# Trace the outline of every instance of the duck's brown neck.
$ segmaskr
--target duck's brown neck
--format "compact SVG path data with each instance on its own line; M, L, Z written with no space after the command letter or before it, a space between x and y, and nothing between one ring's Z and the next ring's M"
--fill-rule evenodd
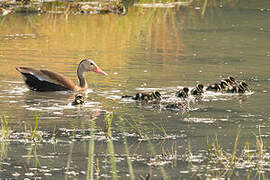
M88 87L88 85L85 77L84 76L84 72L81 70L80 65L77 70L77 74L79 79L79 86L83 89L87 89Z

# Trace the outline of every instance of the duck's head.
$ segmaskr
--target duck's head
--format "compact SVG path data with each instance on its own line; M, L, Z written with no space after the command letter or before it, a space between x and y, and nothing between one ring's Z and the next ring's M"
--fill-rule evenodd
M90 71L94 72L104 75L108 75L108 74L99 68L93 60L89 59L83 59L80 63L78 69L78 71L85 72L92 72Z

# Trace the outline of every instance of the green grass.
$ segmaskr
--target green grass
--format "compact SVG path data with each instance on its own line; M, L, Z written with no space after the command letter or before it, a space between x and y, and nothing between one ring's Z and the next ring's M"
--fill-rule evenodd
M3 115L1 119L1 139L9 138L8 137L10 133L10 129L9 126L8 121L5 115Z
M124 141L124 145L126 156L127 161L129 170L130 178L131 180L135 180L134 172L132 162L130 159L130 156L128 144L126 136L123 137ZM125 125L125 121L121 118L120 117L121 123L121 130L122 134L124 132L124 128L123 128Z
M117 179L117 168L115 160L115 156L114 149L113 141L112 139L108 139L107 144L107 150L109 154L110 160L112 171L112 177L113 175L112 179L115 180ZM107 126L106 130L107 129L106 133L107 137L112 137L111 126L111 125L113 118L113 113L106 113L105 117L105 121Z
M217 135L212 143L208 136L206 140L206 144L208 155L208 165L214 168L218 167L219 170L214 171L214 170L209 170L212 168L208 168L208 171L211 171L212 178L230 178L238 168L244 168L250 171L257 171L259 175L264 166L265 161L267 157L266 155L265 157L264 143L262 139L261 130L259 126L258 135L255 135L255 144L251 144L249 141L245 143L244 147L240 147L240 127L239 127L236 134L234 145L231 152L227 150L226 152L219 142Z
M91 130L90 134L91 138L89 141L88 154L88 162L87 175L86 179L89 180L89 179L92 180L94 179L94 156L95 148L94 150L95 143L93 135L94 135L94 131ZM95 125L94 121L90 121L90 125L91 129L94 129ZM100 171L99 170L99 162L97 158L97 165L96 172ZM98 175L96 179L98 179L99 176Z

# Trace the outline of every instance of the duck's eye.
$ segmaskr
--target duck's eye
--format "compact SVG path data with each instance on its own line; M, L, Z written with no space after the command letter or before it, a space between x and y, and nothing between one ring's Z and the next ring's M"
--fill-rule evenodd
M94 65L91 61L90 64L91 66Z

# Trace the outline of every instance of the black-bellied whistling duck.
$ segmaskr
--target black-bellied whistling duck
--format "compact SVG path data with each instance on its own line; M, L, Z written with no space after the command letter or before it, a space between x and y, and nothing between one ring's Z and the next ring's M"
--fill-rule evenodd
M79 79L79 85L76 85L74 82L63 75L52 71L46 70L39 70L31 68L25 67L17 67L16 69L21 73L24 80L29 89L36 91L69 91L67 90L74 91L79 91L86 90L88 87L86 79L84 76L85 71L86 72L90 72L90 71L102 74L103 75L107 75L107 73L106 73L99 68L95 63L95 62L89 59L83 59L78 66L77 70L77 74Z

